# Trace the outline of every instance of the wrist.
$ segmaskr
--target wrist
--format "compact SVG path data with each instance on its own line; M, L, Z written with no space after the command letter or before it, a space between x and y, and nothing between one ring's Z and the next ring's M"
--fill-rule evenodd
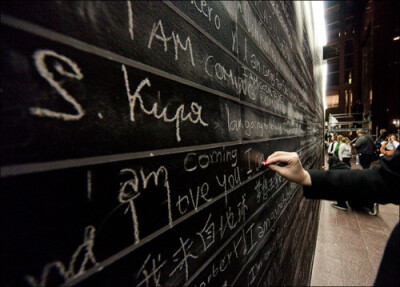
M303 180L300 183L301 185L306 186L311 186L312 182L311 181L311 177L309 173L307 172L309 171L303 170L303 177L302 175Z

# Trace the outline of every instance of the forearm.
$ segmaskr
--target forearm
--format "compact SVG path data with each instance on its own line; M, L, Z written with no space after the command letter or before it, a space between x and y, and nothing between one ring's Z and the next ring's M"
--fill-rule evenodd
M388 155L387 151L385 150L387 143L386 141L382 146L381 145L380 152L384 155Z
M334 170L326 171L310 170L311 186L304 186L304 196L311 199L342 200L357 200L361 198L370 199L378 203L392 203L399 204L399 195L395 193L396 188L392 188L398 183L398 179L388 179L383 177L377 168L364 170Z
M339 150L338 156L340 161L344 160L343 159L343 150Z

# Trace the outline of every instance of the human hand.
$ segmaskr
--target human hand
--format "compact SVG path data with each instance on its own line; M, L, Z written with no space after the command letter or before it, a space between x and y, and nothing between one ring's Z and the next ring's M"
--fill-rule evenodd
M327 171L328 169L328 167L326 166L322 166L321 169Z
M309 186L311 185L311 178L309 174L302 166L299 158L296 152L288 152L278 151L269 156L267 159L268 164L270 169L275 171L287 179L296 183ZM285 166L279 166L275 163L279 162L288 164Z

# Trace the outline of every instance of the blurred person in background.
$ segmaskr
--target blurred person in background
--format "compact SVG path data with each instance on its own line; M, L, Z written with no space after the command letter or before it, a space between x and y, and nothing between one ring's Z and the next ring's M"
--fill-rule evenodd
M331 136L331 141L328 147L328 154L329 156L333 156L334 155L334 151L337 145L336 137L333 133Z
M343 136L342 135L338 135L337 138L337 144L334 151L334 155L338 156L338 154L340 146L342 143Z
M358 137L354 145L353 145L356 149L357 153L359 156L360 164L363 169L369 169L372 161L375 149L375 145L373 140L371 136L367 135L365 130L361 129L358 129L357 132ZM361 209L365 206L369 210L369 214L376 216L378 213L378 204L368 199L362 199L355 201L349 201L349 205L354 209Z
M349 143L350 142L349 138L345 137L342 139L342 143L340 146L338 154L339 160L344 163L350 168L351 166L350 162L352 154L352 149Z
M386 129L381 129L379 133L379 137L376 139L375 144L377 149L380 150L381 147L383 142L387 140L388 133ZM379 155L382 156L383 156L383 154Z
M329 170L349 170L350 169L348 165L343 162L340 161L338 157L334 156L333 156L328 159ZM347 206L346 201L342 200L338 200L338 201L332 203L331 206L338 209L342 210L347 211L348 207ZM328 170L325 166L321 167L325 170Z
M353 147L356 148L357 154L359 155L360 163L363 169L366 169L370 167L372 160L372 156L374 152L375 147L374 142L371 136L367 135L365 130L361 129L357 129L357 135L358 137Z
M389 156L393 154L398 146L399 146L399 142L397 137L396 134L392 134L388 136L387 140L383 142L381 148L380 147L380 152L385 156Z

